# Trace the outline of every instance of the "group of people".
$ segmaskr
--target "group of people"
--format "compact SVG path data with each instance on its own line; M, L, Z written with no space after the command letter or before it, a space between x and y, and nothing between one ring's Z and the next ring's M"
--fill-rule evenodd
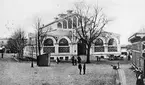
M72 60L72 64L73 66L77 65L77 60L74 56L70 59Z
M84 63L82 67L81 61L81 57L79 55L77 58L73 56L71 60L72 60L72 64L73 66L77 65L78 62L79 75L80 74L81 76L82 70L83 68L83 74L87 73L86 72L86 64Z
M77 58L73 56L71 59L72 60L72 64L73 66L77 65L77 62L78 64L81 63L81 58L78 56Z
M86 64L84 62L83 67L83 68L82 67L81 63L80 62L78 66L80 76L82 71L82 70L83 69L83 73L84 75L86 72Z
M74 66L78 65L76 64L78 63L79 74L81 75L82 74L82 70L83 70L83 74L87 73L86 72L86 63L83 63L83 66L81 62L82 61L80 56L77 57L77 58L73 56L72 55L71 62L72 60L72 65ZM59 64L60 60L57 56L56 61L56 63Z

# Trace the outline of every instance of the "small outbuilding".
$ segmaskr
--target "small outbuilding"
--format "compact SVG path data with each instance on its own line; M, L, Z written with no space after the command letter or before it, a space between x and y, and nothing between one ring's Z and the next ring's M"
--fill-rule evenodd
M50 64L50 54L42 54L44 55L37 56L37 65L40 66L49 66Z

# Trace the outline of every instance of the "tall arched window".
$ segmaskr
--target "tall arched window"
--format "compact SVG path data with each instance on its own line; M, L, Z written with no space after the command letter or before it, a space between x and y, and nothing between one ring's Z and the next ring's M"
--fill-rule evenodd
M62 28L62 24L59 22L57 25L58 28Z
M66 29L67 27L67 21L65 19L63 22L63 28Z
M97 52L104 52L103 40L99 38L98 38L95 43L94 51Z
M108 52L117 52L117 43L115 39L111 38L108 42Z
M116 46L117 45L116 41L112 38L108 41L108 45L112 45Z
M68 20L68 28L71 29L72 27L72 21L70 17Z
M44 45L43 50L44 53L54 53L55 51L54 43L52 39L48 38L50 39L46 39L43 44Z
M53 40L51 39L46 39L44 42L44 46L53 46Z
M59 46L68 46L68 41L64 38L59 41Z
M69 53L69 46L68 41L64 38L62 38L59 42L59 53Z
M103 40L99 38L98 38L95 43L95 46L102 46L103 44Z
M75 17L73 17L73 27L76 28L77 26L77 18Z

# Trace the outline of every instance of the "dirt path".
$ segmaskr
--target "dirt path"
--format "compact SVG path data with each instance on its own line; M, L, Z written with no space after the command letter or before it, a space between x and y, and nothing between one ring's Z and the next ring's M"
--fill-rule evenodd
M121 69L124 71L126 79L126 85L136 85L136 81L135 72L132 72L134 71L130 69L131 65L132 64L123 64L122 66L121 64Z

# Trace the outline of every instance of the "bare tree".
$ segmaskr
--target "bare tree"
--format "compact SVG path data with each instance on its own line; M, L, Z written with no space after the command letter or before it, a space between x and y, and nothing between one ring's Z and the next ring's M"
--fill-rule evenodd
M44 31L43 28L44 28L44 24L42 24L41 18L36 18L35 22L36 36L36 57L37 55L37 51L39 56L40 55L41 55L42 44L43 40L47 35L48 29Z
M102 31L105 26L109 21L106 17L102 10L102 8L97 7L99 6L93 7L91 7L83 3L76 3L75 6L75 11L77 15L79 23L78 22L79 26L75 29L77 34L77 36L75 36L85 44L87 49L86 48L87 56L86 63L90 63L90 49L95 40L99 37L102 32Z
M15 53L18 53L18 57L23 57L23 50L26 45L27 41L26 39L27 39L25 35L25 32L20 28L16 30L9 39L7 45L8 48Z

